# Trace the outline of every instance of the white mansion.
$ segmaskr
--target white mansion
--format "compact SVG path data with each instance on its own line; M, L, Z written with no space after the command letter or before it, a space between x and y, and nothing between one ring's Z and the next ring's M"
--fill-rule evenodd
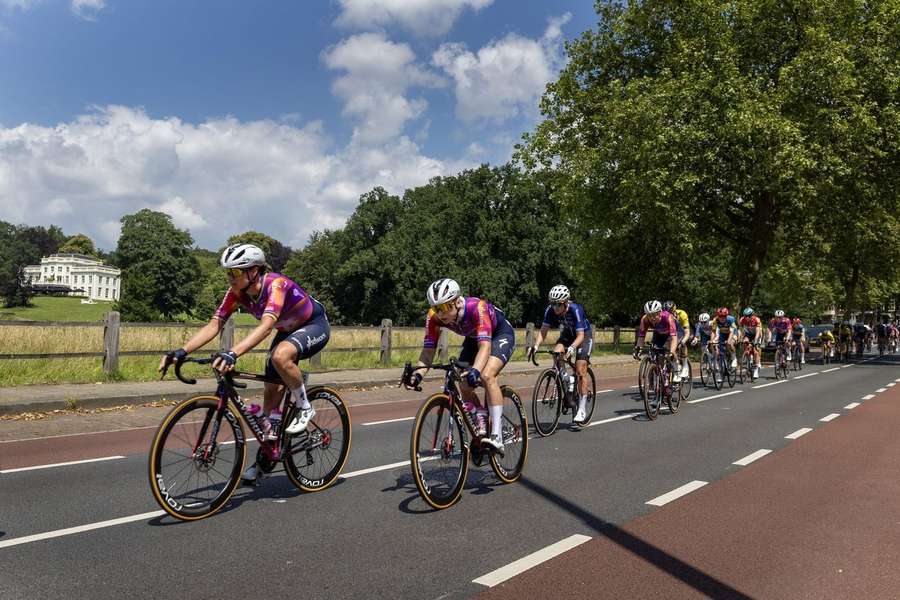
M83 296L93 300L118 300L120 287L120 270L106 265L96 258L79 254L53 254L48 257L42 257L40 265L32 265L25 267L25 274L32 284L68 287L67 296Z

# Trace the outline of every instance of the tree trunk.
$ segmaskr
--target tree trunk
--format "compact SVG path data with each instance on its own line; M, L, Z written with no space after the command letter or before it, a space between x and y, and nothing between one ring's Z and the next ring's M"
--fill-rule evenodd
M775 195L768 191L762 191L754 207L754 215L748 231L749 235L747 245L743 246L743 252L737 253L742 259L740 264L736 265L736 280L738 284L739 298L739 306L744 307L750 305L750 300L769 250L774 239L777 222L777 208Z
M845 298L843 319L846 320L852 312L854 307L856 290L859 279L859 266L855 263L852 268L851 275L844 285L846 294Z

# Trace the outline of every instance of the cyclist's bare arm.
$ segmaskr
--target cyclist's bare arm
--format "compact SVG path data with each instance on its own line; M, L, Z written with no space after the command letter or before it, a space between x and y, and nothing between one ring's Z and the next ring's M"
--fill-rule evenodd
M241 341L230 349L235 355L240 356L252 349L269 336L278 318L274 315L269 313L265 313L262 318L259 325ZM234 364L226 365L222 358L216 358L212 364L213 368L225 372L230 371L234 369Z
M533 346L535 347L539 346L546 336L550 328L546 326L542 326L539 332L534 341Z
M202 347L219 335L220 332L224 325L223 321L214 316L208 323L199 330L182 346L186 353L190 354L197 349ZM161 372L165 368L168 361L168 356L163 356L160 361L158 371Z
M423 377L432 363L437 348L423 348L420 354L417 365L413 372L422 371Z

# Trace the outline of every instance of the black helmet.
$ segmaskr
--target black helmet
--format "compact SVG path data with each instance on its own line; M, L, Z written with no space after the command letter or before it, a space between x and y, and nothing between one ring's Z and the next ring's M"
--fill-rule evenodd
M672 312L672 311L675 307L675 302L671 300L666 300L663 305L663 309L668 312Z

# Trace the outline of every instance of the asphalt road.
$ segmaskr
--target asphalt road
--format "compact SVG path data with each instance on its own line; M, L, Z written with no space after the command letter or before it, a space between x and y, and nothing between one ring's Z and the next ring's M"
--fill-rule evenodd
M160 513L148 490L146 452L153 429L142 422L128 428L119 414L112 432L0 442L0 598L156 598L166 596L185 598L242 597L289 594L309 598L464 598L488 589L476 579L574 535L595 536L598 523L620 525L660 509L648 502L693 481L716 482L744 469L763 468L731 464L762 448L777 452L794 441L784 437L802 428L829 428L821 419L900 377L898 357L867 358L851 367L808 365L788 382L776 384L770 367L758 382L720 391L695 389L692 401L673 416L664 408L656 422L646 421L631 377L598 381L598 389L616 388L599 395L592 426L579 432L563 428L550 438L531 438L523 481L502 486L488 467L472 468L460 502L446 511L432 511L418 496L407 464L411 419L371 425L367 423L412 417L423 396L386 388L352 397L353 447L342 478L326 492L300 495L277 470L260 488L241 488L221 512L200 522L182 523ZM21 471L27 467L110 456L123 458ZM533 377L511 382L527 390ZM597 581L597 597L603 597L603 581ZM677 502L691 503L690 493Z

